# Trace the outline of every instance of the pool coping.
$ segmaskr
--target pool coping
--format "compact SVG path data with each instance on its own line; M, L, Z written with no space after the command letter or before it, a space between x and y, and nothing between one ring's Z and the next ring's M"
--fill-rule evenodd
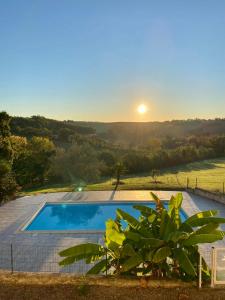
M96 201L74 202L70 203L66 202L51 202L47 201L41 204L35 213L27 220L23 223L19 227L16 231L16 233L23 234L37 234L35 233L42 234L94 234L104 234L106 230L31 230L29 231L25 229L34 221L34 220L45 206L50 205L58 205L62 204L71 205L77 205L84 204L82 205L93 204L109 204L107 205L115 204L115 202L110 202L107 200L102 200L100 201ZM154 203L154 200L150 199L152 200L141 200L143 201L131 200L117 200L116 203L138 203L142 202L143 203L147 203L151 202ZM187 217L189 216L183 207L181 207L184 213ZM165 202L169 202L169 200L167 199L163 199L160 201Z

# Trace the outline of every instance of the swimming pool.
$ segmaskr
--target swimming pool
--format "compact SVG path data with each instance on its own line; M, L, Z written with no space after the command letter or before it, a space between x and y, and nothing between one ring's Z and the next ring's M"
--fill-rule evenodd
M133 216L137 218L140 216L140 212L134 209L132 205L145 205L152 208L155 208L155 202L132 202L128 202L100 203L50 203L46 203L32 219L28 223L23 230L26 231L95 231L105 231L105 221L110 218L115 219L116 213L116 209L119 208L125 211ZM184 211L181 209L181 219L185 220L187 217ZM165 207L168 208L168 202L164 202Z

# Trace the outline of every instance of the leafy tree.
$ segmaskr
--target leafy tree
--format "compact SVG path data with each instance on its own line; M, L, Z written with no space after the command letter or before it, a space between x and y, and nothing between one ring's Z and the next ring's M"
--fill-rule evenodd
M62 149L57 149L56 154L52 159L51 176L53 180L67 182L75 183L81 180L85 182L92 182L98 180L100 176L103 163L99 161L97 151L93 147L87 144L80 145L75 143L66 150L61 148Z
M14 156L14 162L25 152L28 144L27 138L25 137L11 135L10 137L11 145L13 150Z
M116 177L115 190L121 182L120 180L121 176L125 171L125 167L123 163L123 162L120 161L116 163L114 168L114 172Z
M89 270L87 274L97 274L107 270L113 274L127 274L138 276L169 277L178 277L184 280L192 280L197 278L199 253L198 250L198 245L204 243L212 243L218 240L222 240L224 236L224 232L218 229L221 223L225 223L225 219L216 217L217 211L213 210L200 212L188 218L182 222L180 216L180 211L182 203L182 192L170 198L168 209L165 209L163 202L152 192L152 196L156 204L156 210L142 205L136 205L133 207L141 213L138 220L121 209L117 209L117 216L115 220L109 219L106 223L106 227L104 245L89 243L79 245L72 247L60 252L59 255L64 258L60 263L61 266L69 265L85 258L86 263L95 262L96 264ZM203 272L204 278L209 278L209 271L204 260L203 262ZM123 227L125 221L127 226Z
M109 176L113 175L113 169L115 165L116 159L114 154L110 151L104 151L104 150L100 152L99 156L98 156L100 161L104 163L103 164L101 171L101 174L104 176Z
M10 162L14 161L13 160L13 151L10 139L11 134L10 129L10 125L11 117L5 112L1 112L0 115L0 134L1 142L0 147L1 150L0 155L0 159L4 159Z
M14 178L14 176L12 170L12 166L14 155L14 153L12 147L10 138L11 134L10 129L10 121L11 119L9 115L5 112L1 112L0 115L0 203L2 203L12 198L14 195L18 187Z
M218 157L219 156L224 156L225 154L225 135L221 135L223 136L217 136L212 138L211 141L212 146L214 150Z
M112 167L115 163L115 156L109 151L102 151L99 156L99 159L103 161L108 167Z
M131 152L127 151L128 152L124 155L123 160L125 167L128 173L135 174L142 172L146 172L150 170L151 169L151 165L152 163L150 159L147 155L145 155L142 153L130 151Z
M27 143L25 139L21 140L17 139L16 144L15 142L14 147L21 150L17 158L14 163L14 169L17 177L17 181L24 186L30 186L40 184L44 184L47 179L51 163L51 158L55 152L55 147L53 143L47 138L39 137L33 137ZM22 146L21 143L25 143Z
M151 149L151 152L155 152L160 150L162 146L162 141L158 138L152 138L148 140L146 145L146 149L147 147L150 151Z

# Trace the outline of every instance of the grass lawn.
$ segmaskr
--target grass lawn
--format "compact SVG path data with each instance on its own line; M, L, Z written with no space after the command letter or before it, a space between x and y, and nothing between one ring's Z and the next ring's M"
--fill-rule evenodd
M161 183L154 184L152 177L145 174L135 176L123 177L122 179L123 183L118 188L119 190L150 189L179 189L186 188L187 184L187 178L189 178L189 187L195 187L197 177L197 186L204 189L212 191L223 192L223 182L225 182L225 158L221 159L207 160L204 161L192 163L174 168L161 170L161 174L156 180ZM78 190L76 184L65 184L63 185L55 185L29 190L25 190L20 193L22 195L53 192L69 192ZM111 184L114 180L113 178L108 180L94 184L90 184L84 187L83 190L111 190L115 187Z

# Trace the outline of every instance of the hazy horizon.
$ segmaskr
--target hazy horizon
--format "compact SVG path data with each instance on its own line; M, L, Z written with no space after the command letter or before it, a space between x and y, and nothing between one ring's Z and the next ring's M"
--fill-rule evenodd
M62 1L44 0L0 1L0 110L6 110L9 114L22 116L43 115L48 118L63 120L106 122L158 121L192 119L205 119L224 118L225 112L225 0L194 0L184 1L174 0L168 1L130 0L116 1L94 0L68 0ZM143 114L137 113L137 106L144 103L148 109Z
M147 121L107 121L89 120L83 120L69 119L65 119L51 118L43 115L39 115L33 114L29 116L13 115L10 116L12 117L18 118L21 117L27 118L38 117L42 117L48 119L59 121L67 121L89 123L150 123L157 122L161 123L165 122L182 121L193 121L197 120L204 121L213 121L218 119L219 120L225 120L225 117L221 118L215 117L217 118L195 118L177 119L170 119L159 121L155 120L154 122L153 120Z

